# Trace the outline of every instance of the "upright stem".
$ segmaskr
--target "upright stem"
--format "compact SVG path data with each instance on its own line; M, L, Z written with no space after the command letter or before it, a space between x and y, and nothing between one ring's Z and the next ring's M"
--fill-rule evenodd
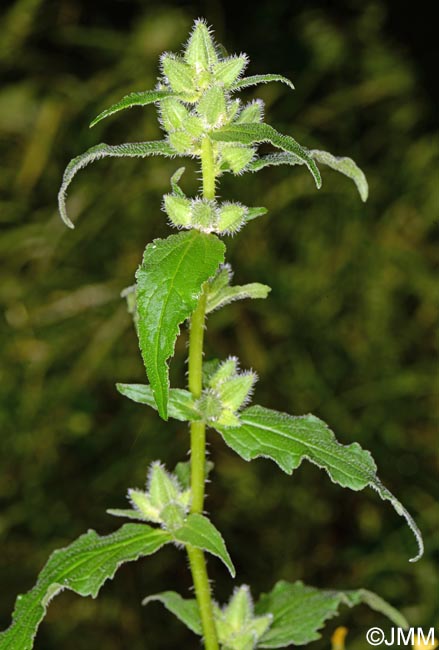
M187 549L198 604L203 628L204 640L206 650L218 650L219 648L213 612L211 594L204 552L189 545ZM188 382L190 391L195 400L200 397L202 390L202 367L205 318L207 294L204 290L196 308L191 318L189 342L189 375ZM191 483L192 499L191 512L200 514L203 510L205 493L206 436L205 422L191 422L190 428L191 444ZM203 197L207 199L215 199L215 177L214 156L210 139L205 137L202 142L201 158Z

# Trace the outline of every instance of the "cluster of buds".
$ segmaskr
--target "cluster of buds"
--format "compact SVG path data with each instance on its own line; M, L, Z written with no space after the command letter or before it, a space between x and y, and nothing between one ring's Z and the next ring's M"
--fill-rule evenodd
M116 509L108 510L109 514L159 524L164 528L172 532L181 527L189 513L191 498L191 489L183 489L176 476L168 472L159 461L152 463L149 472L145 491L133 488L128 490L128 498L132 506L132 510L122 510Z
M173 225L179 228L195 228L204 232L213 232L221 234L234 234L244 225L248 218L249 208L236 202L229 202L219 203L213 200L208 200L200 198L192 199L174 194L168 194L164 196L164 209L170 220Z
M261 122L263 118L263 103L257 100L242 107L240 100L232 97L234 86L241 76L249 62L246 54L223 56L220 47L216 45L205 23L199 19L195 25L181 57L171 53L165 53L161 59L162 76L159 80L157 90L169 91L169 96L160 101L159 108L161 124L167 134L167 140L177 154L200 156L202 138L207 134L228 124L251 123ZM225 170L238 174L243 171L253 158L256 152L254 147L230 143L218 143L214 146L216 176Z
M256 647L259 640L267 630L272 622L272 614L268 614L261 616L255 616L252 599L248 586L244 585L235 590L231 599L227 605L221 609L216 607L215 616L216 626L218 631L218 635L221 646L224 650L252 650Z
M196 408L202 415L206 422L215 423L220 426L240 426L239 411L248 403L258 376L252 371L239 372L238 361L235 357L229 357L225 362L209 362L204 365L204 383L205 387L200 398L196 401Z

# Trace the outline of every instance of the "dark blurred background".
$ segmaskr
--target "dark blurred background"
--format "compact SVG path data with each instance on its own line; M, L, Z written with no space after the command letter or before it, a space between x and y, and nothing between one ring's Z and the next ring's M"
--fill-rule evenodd
M308 1L277 0L239 7L237 3L122 0L17 0L5 8L1 19L0 160L1 284L1 405L0 538L1 627L7 627L16 594L29 589L50 552L92 527L105 534L120 524L104 512L108 507L123 507L126 488L142 485L149 462L160 457L171 467L186 456L188 437L184 425L162 423L155 413L116 394L115 382L145 381L132 323L118 294L130 283L147 241L170 233L159 204L179 161L119 160L100 162L79 174L70 190L68 206L78 228L67 230L57 216L56 193L67 160L102 140L111 143L160 137L153 107L133 109L87 130L92 116L127 92L154 87L159 53L180 48L194 18L205 15L229 51L249 53L251 73L277 72L293 79L297 91L273 83L245 95L265 100L268 121L306 145L353 157L367 173L371 188L369 203L362 205L351 182L326 169L320 193L303 168L271 168L257 175L223 179L222 197L269 207L269 214L226 243L237 282L262 281L273 287L269 300L232 305L209 318L208 356L240 355L243 367L252 366L260 375L255 401L296 414L312 412L327 421L343 444L356 440L374 453L381 478L413 514L425 536L426 557L414 565L407 562L415 552L414 540L401 519L370 490L355 494L332 484L324 473L306 463L289 478L268 461L244 462L227 449L217 434L210 434L210 450L215 466L207 504L236 562L240 582L250 582L255 594L269 590L276 579L300 579L320 587L367 588L378 592L402 610L414 626L438 625L437 570L433 558L438 549L437 432L434 415L437 383L433 327L437 320L434 254L438 239L438 133L433 109L437 95L434 22L419 4L389 3L376 0ZM139 601L148 594L173 588L188 596L190 583L185 557L171 547L140 563L125 566L95 601L65 593L51 605L35 647L53 650L197 648L199 642L157 604L143 610ZM361 607L340 617L349 629L347 648L365 648L364 629L385 623L379 615ZM233 584L217 561L208 560L218 599L228 599ZM186 333L182 333L172 367L173 385L184 384ZM184 183L187 192L196 192L194 167L189 164ZM328 647L333 620L315 647Z

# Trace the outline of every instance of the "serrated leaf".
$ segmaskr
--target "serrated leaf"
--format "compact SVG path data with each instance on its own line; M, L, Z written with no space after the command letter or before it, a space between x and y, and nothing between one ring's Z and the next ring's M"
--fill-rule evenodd
M321 188L321 176L316 164L305 148L300 145L292 137L281 134L268 124L252 124L234 124L226 126L211 133L210 137L214 140L222 142L236 142L247 145L268 142L276 147L288 152L296 155L307 166L315 181L317 188Z
M127 143L111 146L104 143L95 146L71 160L65 170L61 186L58 195L59 212L64 223L71 228L75 228L67 214L65 202L67 189L77 172L89 164L102 158L109 157L144 157L152 155L162 155L168 157L174 156L175 152L169 144L165 141L154 141L150 142Z
M285 77L281 75L273 74L262 74L258 75L255 75L243 78L234 83L231 88L233 91L242 89L263 83L274 82L280 82L288 85L291 89L295 89L293 84L290 80Z
M164 240L158 239L146 247L142 263L136 274L137 286L138 337L143 359L158 411L162 418L168 419L169 373L167 361L173 354L180 326L194 311L204 283L213 275L224 258L225 246L216 236L195 230L190 231L171 236Z
M202 627L201 619L197 602L195 599L185 599L175 592L168 591L148 596L142 602L143 606L155 601L161 602L165 607L169 611L173 614L194 633L201 636L203 632Z
M278 648L293 645L304 645L322 637L318 632L327 620L337 615L340 606L344 604L350 607L363 602L369 604L370 599L366 590L359 590L354 592L334 591L325 591L307 586L299 581L292 584L284 581L279 581L270 593L262 595L255 608L255 614L260 615L270 613L274 616L270 626L258 643L259 648ZM379 597L374 594L375 604L380 603L377 610L389 617L397 626L406 627L407 623L403 616Z
M107 579L112 579L119 566L123 563L154 553L173 539L168 533L160 529L154 529L144 524L126 524L113 534L102 537L92 530L78 538L74 543L67 547L54 552L43 569L34 588L26 594L17 598L12 625L4 632L0 634L0 645L3 650L30 650L39 625L44 616L50 600L62 590L68 589L82 596L96 597L100 589Z
M255 299L265 299L271 290L270 286L258 283L248 283L250 284L242 285L226 286L217 291L209 291L207 303L206 313L209 313L235 301L248 298Z
M368 197L368 183L365 175L352 159L348 157L337 157L327 152L318 150L309 150L309 155L318 162L324 164L341 173L353 180L364 203Z
M227 444L246 460L262 457L270 458L285 472L291 474L305 459L326 470L332 481L356 491L369 486L375 489L383 500L389 500L397 512L404 517L415 536L418 546L418 555L409 561L417 561L423 555L423 542L421 534L412 518L399 501L380 482L376 473L376 465L370 453L355 442L349 445L342 445L337 442L333 433L325 423L313 415L292 416L258 406L253 406L240 413L241 427L222 427L215 425Z
M193 398L189 391L182 389L170 389L169 393L168 410L169 417L182 421L196 421L201 419L200 414L196 410ZM146 384L124 384L118 383L116 386L119 393L137 403L147 405L157 410L157 405L155 401L151 386Z
M202 515L194 513L189 515L184 525L173 533L176 540L203 550L221 559L228 569L232 577L235 577L235 570L231 559L222 536L216 528L207 518Z
M149 91L137 92L132 92L125 96L119 101L103 111L90 123L90 128L94 127L100 121L122 110L136 106L145 106L160 101L160 100L174 95L173 91L169 90L147 90Z

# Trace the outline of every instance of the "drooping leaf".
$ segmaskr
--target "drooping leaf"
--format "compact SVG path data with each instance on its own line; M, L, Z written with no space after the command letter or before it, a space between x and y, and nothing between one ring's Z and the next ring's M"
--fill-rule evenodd
M300 145L292 137L281 134L268 124L244 123L225 126L211 133L210 137L214 140L222 142L235 142L248 145L266 142L270 143L276 147L288 152L296 155L307 166L313 177L316 184L317 188L321 188L321 178L320 173L315 162L310 156L306 149Z
M250 162L250 164L246 167L245 171L256 172L268 166L278 166L286 164L289 165L303 165L304 161L293 153L283 152L281 153L268 154L257 158Z
M30 650L39 625L52 598L66 588L80 595L96 597L100 589L107 579L112 579L117 569L122 563L135 560L154 553L164 545L172 541L171 535L160 529L154 529L144 524L125 524L117 532L102 537L92 530L80 537L68 547L54 552L43 569L34 588L26 594L17 598L12 624L6 631L0 634L0 647L4 650Z
M173 533L176 540L203 550L221 559L228 569L233 578L235 576L235 570L231 559L222 536L212 523L208 519L202 515L194 513L189 515L184 525Z
M309 150L309 155L315 160L320 163L327 165L333 169L345 175L354 181L363 202L367 201L368 195L368 183L365 175L352 159L348 157L337 157L327 152L318 150Z
M225 245L215 236L194 230L169 236L163 240L156 240L146 247L142 263L136 274L137 282L137 311L139 316L137 328L141 352L158 410L162 418L168 419L169 372L167 361L174 351L175 342L179 332L179 327L194 311L204 283L213 275L224 258Z
M104 143L95 146L71 160L65 170L61 186L58 195L59 212L64 223L71 228L75 228L67 214L65 202L67 189L77 172L89 164L102 158L109 157L139 157L143 158L152 155L162 155L168 157L174 156L175 152L169 144L165 141L154 141L148 142L126 143L112 146Z
M97 123L119 111L136 106L145 106L159 101L164 98L175 95L172 90L149 90L148 91L138 92L132 92L125 96L119 101L103 111L90 123L90 128L94 127Z
M215 425L227 444L246 460L262 457L270 458L285 472L291 474L305 459L326 470L332 481L340 485L357 491L369 486L375 489L382 499L390 501L398 514L404 517L415 536L418 546L418 554L410 561L417 561L423 554L423 542L421 534L412 518L399 501L382 484L376 474L376 465L370 453L355 442L349 445L342 445L337 442L333 433L324 422L312 415L292 416L258 406L253 406L240 413L241 427L222 427Z
M142 602L143 606L155 601L159 601L173 614L194 633L201 636L203 632L202 627L201 619L197 602L195 599L184 599L177 592L168 591L148 596Z
M189 391L182 389L170 389L169 393L168 412L169 417L182 421L193 421L200 420L201 416L196 410L193 398ZM126 384L118 383L116 386L119 393L137 403L147 405L157 410L157 405L155 401L151 386L146 384Z
M209 293L206 312L209 313L226 305L232 302L248 298L255 299L265 299L271 290L269 286L259 283L250 283L245 285L240 285L228 286L215 293Z
M232 85L231 90L233 91L240 90L245 88L263 83L274 82L280 82L288 85L291 89L295 90L293 83L287 78L281 75L273 74L261 74L242 78L237 81Z
M279 648L294 645L304 645L320 638L319 630L323 627L325 621L337 615L340 605L346 605L350 607L362 603L368 604L373 603L372 608L386 615L396 626L407 627L407 622L401 614L378 596L365 590L351 591L325 591L307 586L299 581L292 584L284 581L279 581L270 593L262 595L255 608L255 613L261 615L269 613L273 614L273 620L270 626L258 643L259 648Z

